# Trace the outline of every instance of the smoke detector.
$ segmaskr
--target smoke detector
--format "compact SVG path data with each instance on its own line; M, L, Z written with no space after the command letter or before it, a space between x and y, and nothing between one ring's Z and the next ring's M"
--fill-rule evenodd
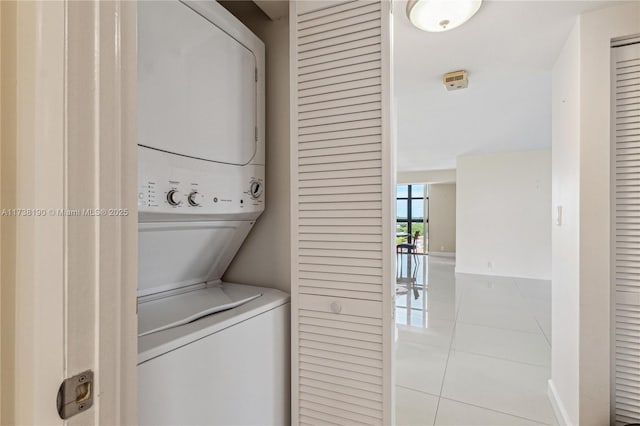
M443 83L447 89L449 91L467 88L468 84L468 76L467 71L461 70L448 73L443 76Z

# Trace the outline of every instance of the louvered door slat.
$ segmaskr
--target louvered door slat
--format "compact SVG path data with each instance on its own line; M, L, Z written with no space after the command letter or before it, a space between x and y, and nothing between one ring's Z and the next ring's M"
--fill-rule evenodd
M342 346L336 347L323 342L308 341L304 340L300 344L301 351L313 351L328 352L338 354L346 353L353 357L360 358L370 363L376 363L381 366L383 361L380 358L375 356L378 352L362 349ZM380 394L361 390L360 392L363 396L368 395L368 399L376 401L381 401L381 397ZM316 385L316 387L327 388L345 388L345 386L338 385L330 386L328 384L324 386ZM313 382L324 383L319 381L315 381Z
M379 216L382 206L382 202L344 202L322 203L315 203L301 202L299 207L302 215L307 210L315 212L319 214L325 214L322 212L349 210L351 211L356 210L362 210L363 214L369 211L376 211ZM353 245L349 247L352 249L371 249L378 250L382 248L378 247L373 247L367 242L360 245Z
M300 294L304 294L324 296L340 297L344 297L353 299L372 300L382 300L382 296L380 293L372 292L357 291L347 290L333 289L321 287L312 287L300 285Z
M368 153L378 153L381 151L381 147L380 143L371 143L367 144L347 145L313 149L309 149L305 146L301 147L299 154L299 158L316 157L322 157L336 155L344 156L345 154ZM351 162L350 166L354 166L366 160L360 156L357 160L347 158L346 162L345 160L338 163ZM310 161L303 160L299 162L301 166L309 166ZM328 170L326 166L325 166L315 171L321 171ZM306 171L306 168L301 168L300 172ZM345 143L351 143L348 139ZM341 139L344 143L346 139ZM378 160L377 158L372 161ZM345 157L340 157L341 159Z
M364 390L355 388L341 384L332 383L303 377L301 379L301 383L306 384L314 388L319 389L329 390L338 394L353 395L372 401L382 402L382 394L371 392Z
M329 109L323 109L304 112L300 112L298 116L300 121L305 122L315 119L327 119L331 120L330 116L336 119L341 119L345 117L345 115L352 114L359 114L375 112L376 114L381 114L380 110L381 106L381 102L369 102L367 103L363 103L341 107L337 107Z
M374 3L364 7L356 2L346 3L345 6L339 6L329 9L332 12L323 16L316 16L315 18L311 18L312 14L305 14L305 21L300 21L298 27L301 33L302 34L310 29L329 24L344 22L354 18L353 8L358 8L359 12L356 16L365 16L369 12L377 12L380 10L378 5Z
M323 102L303 104L298 105L298 109L301 113L315 111L322 111L325 113L335 114L338 109L336 108L356 106L371 103L380 103L382 98L381 93L376 93L354 98L347 98L338 100Z
M375 37L370 37L357 39L336 45L331 45L314 49L309 49L299 53L298 55L299 59L310 59L325 55L333 54L341 52L348 52L359 49L366 48L370 46L378 45L381 41L381 37L377 36ZM305 83L301 83L300 88L305 88Z
M368 45L377 41L381 42L380 31L376 27L365 31L361 31L346 35L337 39L333 38L322 39L314 42L304 43L298 45L300 55L315 56L324 52L329 53L347 49L355 44L355 49L359 45ZM302 82L306 80L298 80Z
M343 330L349 330L363 333L378 334L380 330L379 324L375 325L369 324L364 324L359 322L347 321L340 321L334 318L319 318L314 315L300 315L300 323L304 324L321 326L331 328L337 328ZM375 365L380 368L381 368L381 365ZM345 358L346 362L350 359Z
M307 135L327 133L337 132L342 130L379 127L381 124L381 117L375 117L377 118L355 120L336 123L331 123L327 119L325 124L305 125L301 124L299 127L299 135Z
M320 411L311 410L307 408L301 408L300 413L300 424L319 425L342 425L348 419L341 418L334 415L329 415L324 412ZM353 423L354 425L358 425L358 423Z
M380 15L376 14L369 14L369 20L364 20L356 24L350 26L338 28L324 32L299 37L298 40L300 46L308 45L321 40L327 40L336 43L343 41L343 37L374 29L379 28ZM353 9L357 12L359 9Z
M321 273L316 273L312 271L306 271L300 270L299 276L301 280L308 279L324 280L331 281L342 282L349 285L353 284L353 289L358 288L357 286L361 284L372 284L370 285L378 284L382 285L382 278L379 276L373 277L363 276L353 273L346 277L341 274L333 274L328 271L324 271Z
M305 59L300 59L299 66L302 68L314 65L330 63L342 60L346 60L350 58L354 58L354 51L352 48L347 50L339 50L333 53L313 56ZM371 43L364 45L362 45L355 50L357 53L357 57L361 57L369 54L380 53L380 47L379 43ZM625 90L625 88L630 86L621 86L618 90ZM301 87L299 88L302 90L305 88ZM356 62L362 62L361 60Z
M615 335L613 339L615 371L613 388L615 405L615 422L619 425L640 421L640 103L640 44L615 48L613 53L614 67L613 77L614 105L614 226L614 279L615 295L614 321Z
M316 118L300 119L300 125L303 127L308 127L327 124L326 123L336 124L341 123L351 123L351 122L369 119L377 119L381 118L381 113L379 109L372 109L370 110L351 112L345 112L341 114L337 114L330 117L325 116ZM326 90L326 87L322 88Z
M359 185L352 187L332 187L300 188L299 193L301 202L347 202L351 201L355 202L366 201L380 201L382 198L380 194L380 185ZM335 196L337 197L335 199L326 199L321 197L326 195ZM346 199L338 198L337 194L345 194Z
M380 228L376 228L369 226L302 226L297 230L301 234L323 234L321 233L334 234L358 235L361 240L373 235L380 235L381 231Z
M381 0L291 2L292 44L292 182L292 248L295 254L292 266L292 420L294 424L380 425L391 423L390 380L392 269L385 263L391 263L393 236L391 200L392 175L391 141L388 123L390 91L389 3Z
M374 342L359 340L355 340L334 335L328 335L324 333L316 333L308 331L301 331L299 337L300 346L309 341L316 342L323 342L331 345L339 350L343 347L360 349L381 352L382 344ZM360 387L364 389L378 389L365 382L360 384L356 382L351 382L351 386ZM335 381L334 377L325 377L324 380ZM307 375L302 369L299 373L301 377Z
M309 394L318 396L327 399L325 400L340 398L339 402L358 406L358 410L363 414L369 414L373 412L374 415L379 415L377 407L380 407L380 402L357 396L353 394L343 393L338 392L335 390L328 390L314 386L310 383L306 383L305 389Z
M307 394L301 393L300 400L301 400L300 405L301 407L313 409L319 412L326 412L330 413L336 417L343 417L339 424L342 425L369 425L367 426L381 425L381 422L374 417L363 415L350 410L346 410L340 407L336 407L330 402L322 401L318 403L317 399ZM322 421L314 424L323 425Z

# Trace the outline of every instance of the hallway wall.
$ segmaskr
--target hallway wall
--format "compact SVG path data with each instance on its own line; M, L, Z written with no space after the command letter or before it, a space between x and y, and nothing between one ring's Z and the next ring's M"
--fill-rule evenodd
M456 184L431 184L429 188L429 253L455 253L456 249Z
M578 339L579 323L579 237L579 163L580 147L579 130L580 100L580 57L579 53L580 39L580 26L578 22L570 35L553 69L552 88L552 113L553 117L552 134L552 203L554 209L562 207L562 223L559 227L556 222L552 228L552 302L552 335L553 353L560 356L552 357L552 373L554 377L553 393L562 395L564 414L560 415L571 420L570 424L577 424L578 414L579 372L577 360L579 356L579 343Z
M456 169L446 169L444 170L409 171L397 171L397 184L413 184L424 183L428 184L445 183L454 183L456 180Z
M550 279L551 272L551 150L533 151L459 157L457 161L456 240L456 272L541 279Z
M611 164L611 39L640 33L640 2L627 3L587 13L580 16L553 70L553 207L563 206L563 225L553 227L552 340L552 377L550 389L562 423L586 425L610 424L610 377L611 278L610 274L611 234L610 228Z

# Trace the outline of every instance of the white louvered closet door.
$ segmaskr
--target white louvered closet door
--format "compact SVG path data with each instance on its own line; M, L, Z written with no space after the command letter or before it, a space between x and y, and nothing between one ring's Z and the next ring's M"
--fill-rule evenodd
M615 380L613 384L615 411L615 424L620 425L640 422L640 43L613 48L614 109L615 213L614 217L615 237L614 262L615 308L614 331L614 356Z
M390 123L391 73L390 2L383 0L357 0L353 1L291 1L292 204L292 423L303 425L388 425L393 422L391 365L393 334L393 266L394 211L392 191L396 183Z

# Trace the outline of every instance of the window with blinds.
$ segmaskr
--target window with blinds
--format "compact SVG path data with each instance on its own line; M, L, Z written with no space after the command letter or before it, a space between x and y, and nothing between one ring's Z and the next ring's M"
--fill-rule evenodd
M292 424L382 425L391 423L392 273L393 211L393 163L389 123L390 87L390 2L357 0L344 2L291 2L292 156L292 327Z
M613 86L614 132L613 136L614 150L614 260L614 352L613 357L614 362L613 403L615 425L623 425L640 422L640 43L613 48Z

